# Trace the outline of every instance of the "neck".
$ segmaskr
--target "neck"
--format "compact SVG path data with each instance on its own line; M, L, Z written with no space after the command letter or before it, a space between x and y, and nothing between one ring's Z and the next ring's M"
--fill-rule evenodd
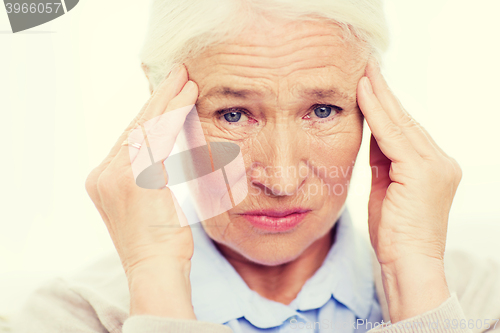
M222 254L235 269L246 283L250 289L255 291L262 296L268 299L287 305L293 301L302 288L305 283L321 266L329 251L332 245L333 239L332 235L334 227L327 234L317 240L312 244L298 257L294 260L290 262L274 266L266 266L252 262L233 250L222 244L216 244Z

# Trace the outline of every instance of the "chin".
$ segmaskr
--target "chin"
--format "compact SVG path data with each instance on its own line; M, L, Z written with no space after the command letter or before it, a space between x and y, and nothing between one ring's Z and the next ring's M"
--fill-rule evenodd
M271 233L263 234L258 231L252 230L247 230L241 233L237 237L234 233L230 239L226 238L222 243L216 238L215 241L222 244L233 252L256 264L268 266L275 266L285 264L293 261L299 257L309 246L321 237L323 233L318 234L319 229L325 229L326 233L329 229L327 225L322 228L309 228L305 231L303 227L291 231L280 233Z
M309 244L299 244L292 242L276 240L261 240L259 244L248 249L241 249L241 254L254 263L267 266L277 266L291 262L298 258L305 250Z

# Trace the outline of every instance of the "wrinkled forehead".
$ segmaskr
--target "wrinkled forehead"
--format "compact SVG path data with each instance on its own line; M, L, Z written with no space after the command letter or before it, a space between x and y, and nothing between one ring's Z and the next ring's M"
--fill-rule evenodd
M363 74L369 53L363 42L354 37L346 37L341 28L332 22L320 21L305 21L289 22L278 21L261 24L255 24L237 37L208 48L196 57L186 62L190 78L196 82L200 89L200 98L217 90L225 89L225 85L239 85L242 91L252 91L256 94L275 89L279 85L288 85L291 89L324 91L330 87L339 93L352 98L352 94L356 89L357 82Z

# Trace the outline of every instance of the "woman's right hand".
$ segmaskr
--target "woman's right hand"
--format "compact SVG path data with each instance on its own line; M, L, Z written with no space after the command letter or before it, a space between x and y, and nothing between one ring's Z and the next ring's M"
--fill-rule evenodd
M143 108L120 137L104 161L91 172L86 181L86 189L104 221L121 260L128 281L130 293L130 315L145 314L176 318L195 319L191 301L191 290L189 281L190 261L193 254L193 241L190 226L181 227L181 222L185 217L170 189L166 187L159 189L145 189L136 185L137 168L143 168L151 163L146 142L137 142L143 145L139 148L121 145L133 130L141 137L142 127L146 130L149 141L154 138L156 145L162 148L162 156L155 156L164 160L172 150L175 140L186 118L187 113L196 102L198 92L197 85L188 79L187 69L183 66L177 66L158 87ZM169 112L175 110L177 116L166 121L160 121Z

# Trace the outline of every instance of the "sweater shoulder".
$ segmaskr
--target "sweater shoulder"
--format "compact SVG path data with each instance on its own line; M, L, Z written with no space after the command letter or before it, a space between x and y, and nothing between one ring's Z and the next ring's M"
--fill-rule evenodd
M456 292L460 304L466 317L474 320L481 319L500 319L500 262L488 257L481 257L475 254L461 250L446 251L444 259L445 273L450 292Z
M474 320L483 320L487 319L494 320L500 318L500 263L490 258L484 258L469 252L461 250L446 251L444 258L444 264L445 274L449 290L451 294L455 293L461 308L466 318ZM385 296L380 269L377 258L372 249L373 272L375 281L375 285L384 320L389 320L388 304ZM485 330L480 328L478 329L472 329L473 333L483 332Z
M124 322L128 317L129 297L127 280L118 259L118 267L114 256L110 255L102 258L81 270L69 276L54 278L43 283L30 295L19 311L14 317L12 323L15 332L30 332L34 331L41 332L65 331L82 332L119 332Z

